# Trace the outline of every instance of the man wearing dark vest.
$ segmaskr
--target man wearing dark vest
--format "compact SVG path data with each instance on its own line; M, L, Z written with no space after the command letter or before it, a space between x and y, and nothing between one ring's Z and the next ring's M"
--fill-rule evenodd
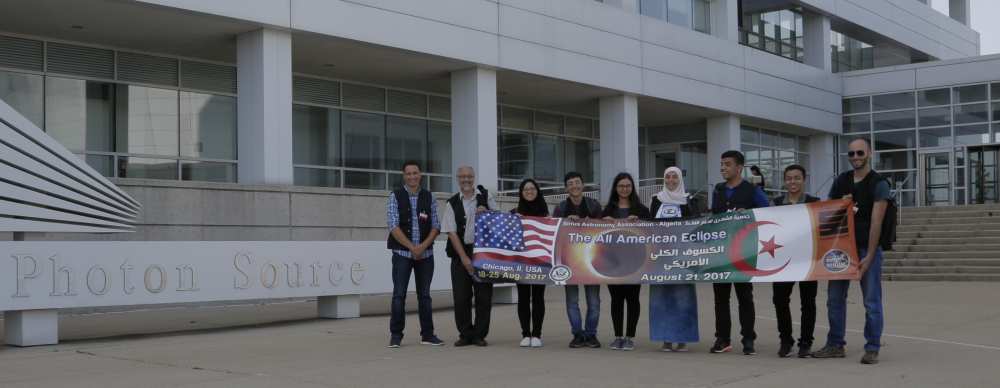
M855 237L858 253L861 258L860 265L861 276L860 283L866 315L865 319L864 336L866 340L865 353L861 360L861 364L877 364L883 328L883 311L881 281L882 265L882 252L880 245L882 226L890 196L890 187L887 181L871 168L871 146L867 138L857 138L849 143L848 157L853 169L840 175L832 187L829 195L831 199L849 198L855 202ZM850 280L830 280L828 286L828 318L830 327L826 344L821 350L813 353L813 358L845 358L846 304L847 293L850 286Z
M396 190L390 194L387 206L387 222L390 233L387 239L387 246L392 252L392 269L393 291L390 324L390 348L398 348L402 341L405 322L405 302L411 271L414 275L421 331L421 344L439 346L444 344L434 333L430 287L434 272L433 243L440 230L437 211L432 194L428 190L421 188L421 173L419 165L415 162L409 161L403 164L403 175L404 187Z
M456 171L460 192L451 197L445 205L442 221L442 232L448 234L447 253L451 260L451 272L455 319L460 338L453 344L458 347L467 345L487 346L486 338L489 328L492 303L493 283L478 282L472 277L473 269L471 260L475 238L475 214L498 208L484 188L477 193L475 185L475 172L471 166L461 166ZM475 318L473 318L473 299L475 306Z
M731 321L730 304L731 290L735 287L739 308L739 317L741 329L743 352L746 356L756 354L754 343L756 336L754 328L755 320L755 313L751 283L713 283L715 305L716 323L716 340L709 352L714 353L722 353L731 351ZM712 197L712 214L721 214L732 211L753 209L768 206L768 200L762 189L743 179L742 174L745 161L743 154L739 151L731 150L722 153L720 172L725 181L716 185Z

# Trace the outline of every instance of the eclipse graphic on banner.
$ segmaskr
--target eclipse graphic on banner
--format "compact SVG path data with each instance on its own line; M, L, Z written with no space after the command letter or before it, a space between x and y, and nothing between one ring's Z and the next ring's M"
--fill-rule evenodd
M475 274L483 281L547 284L653 284L707 282L759 282L850 279L858 278L858 257L853 236L854 221L849 200L837 200L798 205L756 209L681 221L636 221L566 220L493 212L478 215L476 219Z

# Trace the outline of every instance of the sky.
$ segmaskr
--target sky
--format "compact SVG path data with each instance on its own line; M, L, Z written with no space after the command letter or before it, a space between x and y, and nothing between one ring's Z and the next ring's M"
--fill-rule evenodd
M996 15L1000 15L1000 1L996 0L971 0L972 14L971 27L980 33L981 47L981 55L995 54L1000 53L1000 24L997 24ZM948 14L948 0L931 0L933 7L943 13Z

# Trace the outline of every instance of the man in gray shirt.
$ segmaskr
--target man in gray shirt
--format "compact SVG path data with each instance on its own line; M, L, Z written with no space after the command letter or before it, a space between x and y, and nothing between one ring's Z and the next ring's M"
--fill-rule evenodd
M452 259L451 266L452 289L454 299L455 321L460 335L454 346L465 346L469 345L488 346L485 338L488 334L492 304L493 283L477 282L473 277L473 269L471 260L475 238L475 214L498 208L485 189L476 190L475 181L475 173L472 167L462 166L455 172L461 191L451 197L444 206L444 213L441 230L448 235L447 254ZM475 301L475 318L473 323L472 309L473 297Z

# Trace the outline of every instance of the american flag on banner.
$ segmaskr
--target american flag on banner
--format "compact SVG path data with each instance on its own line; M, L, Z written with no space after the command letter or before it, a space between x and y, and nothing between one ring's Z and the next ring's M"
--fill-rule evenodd
M474 253L475 259L488 259L534 265L543 265L552 266L556 235L561 219L538 217L523 217L517 214L502 212L487 212L476 215L475 230L476 235Z

